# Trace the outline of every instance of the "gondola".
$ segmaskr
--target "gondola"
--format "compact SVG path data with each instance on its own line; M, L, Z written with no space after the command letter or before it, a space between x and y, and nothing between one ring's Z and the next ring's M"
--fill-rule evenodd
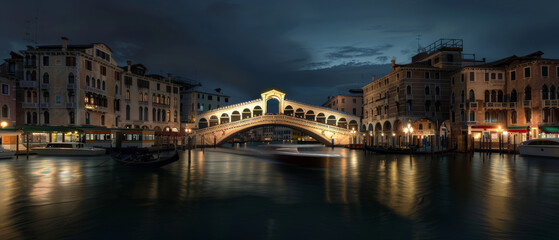
M142 154L117 154L110 156L117 162L126 166L143 167L155 168L163 166L179 160L179 156L177 151L168 151L159 153L151 154L153 153Z

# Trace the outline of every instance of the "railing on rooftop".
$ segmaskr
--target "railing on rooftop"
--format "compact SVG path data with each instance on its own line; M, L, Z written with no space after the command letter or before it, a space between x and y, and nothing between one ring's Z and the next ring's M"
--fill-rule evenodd
M439 50L446 47L451 48L457 48L462 49L463 47L463 40L461 39L440 39L425 47L419 50L420 53L423 53L430 54Z

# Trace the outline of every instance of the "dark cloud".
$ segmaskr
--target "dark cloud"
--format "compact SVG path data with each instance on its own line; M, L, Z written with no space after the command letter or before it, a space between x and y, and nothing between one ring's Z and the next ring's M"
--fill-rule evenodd
M327 58L332 59L356 58L363 57L370 57L379 55L383 54L383 50L384 51L393 47L394 46L390 44L384 45L372 48L368 48L349 46L338 47L332 48L336 51L331 52L326 55Z
M328 95L340 93L341 88L359 86L369 82L372 75L381 76L391 70L387 60L395 58L398 63L409 62L418 44L417 35L420 34L419 44L424 46L439 38L464 38L465 53L476 53L476 56L494 59L514 54L521 55L537 50L545 51L546 57L559 58L558 31L554 31L559 22L555 16L559 2L537 0L511 3L503 0L462 2L418 1L401 0L396 6L392 2L363 0L321 2L317 1L287 0L279 2L250 0L238 1L159 1L137 0L113 1L106 0L86 1L54 0L50 1L22 0L6 2L0 10L0 27L4 31L0 37L0 53L6 58L10 50L20 50L31 43L23 39L36 38L40 44L59 44L61 36L70 37L70 44L101 42L108 44L118 62L122 65L128 60L146 65L152 73L164 74L168 72L200 81L207 89L222 88L224 93L233 95L233 101L247 100L258 96L260 90L272 87L284 89L290 98L320 105ZM35 29L35 17L38 23Z

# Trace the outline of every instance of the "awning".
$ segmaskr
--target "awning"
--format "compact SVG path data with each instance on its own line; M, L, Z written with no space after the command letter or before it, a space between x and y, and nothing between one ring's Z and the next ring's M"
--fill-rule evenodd
M541 131L548 133L559 133L559 126L542 126L544 127L540 127Z
M527 133L527 128L528 130L529 126L509 126L505 128L506 131L516 133Z
M53 126L20 126L22 127L17 127L15 128L20 129L26 132L67 132L82 131L77 127L71 127Z

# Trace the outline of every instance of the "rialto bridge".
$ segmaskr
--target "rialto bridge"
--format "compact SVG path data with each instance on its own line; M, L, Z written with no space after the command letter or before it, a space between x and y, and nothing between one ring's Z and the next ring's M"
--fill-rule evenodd
M254 128L266 125L277 125L289 127L304 132L318 141L327 145L334 143L336 145L342 145L353 143L358 139L360 118L354 115L328 108L310 105L290 100L285 99L285 93L273 89L262 93L261 98L237 104L222 107L197 115L195 124L197 128L193 133L196 145L219 145L225 143L239 133ZM279 102L278 113L269 113L268 108L269 101L274 99Z

